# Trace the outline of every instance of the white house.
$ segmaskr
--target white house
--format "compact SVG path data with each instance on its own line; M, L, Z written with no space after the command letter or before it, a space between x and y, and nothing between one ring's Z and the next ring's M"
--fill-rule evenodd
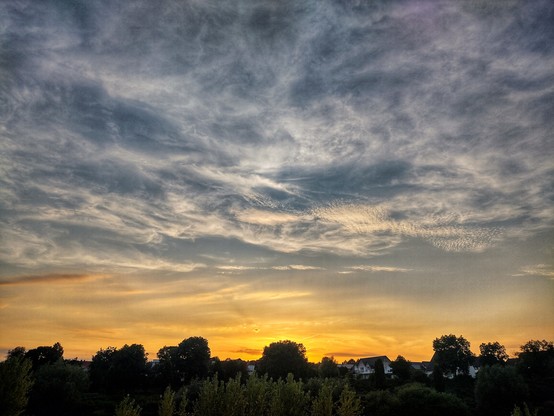
M375 362L380 359L383 363L385 375L392 375L392 369L390 366L391 362L389 358L385 356L375 356L377 357L360 358L352 368L354 374L361 378L368 378L370 374L375 373Z

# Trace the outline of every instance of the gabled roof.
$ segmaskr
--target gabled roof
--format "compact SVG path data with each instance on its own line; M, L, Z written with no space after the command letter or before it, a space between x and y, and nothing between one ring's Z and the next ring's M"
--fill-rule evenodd
M381 359L384 364L387 360L390 364L391 360L386 356L377 356L375 357L360 358L358 361L358 363L362 362L364 365L368 365L372 367L374 367L375 363L378 359Z

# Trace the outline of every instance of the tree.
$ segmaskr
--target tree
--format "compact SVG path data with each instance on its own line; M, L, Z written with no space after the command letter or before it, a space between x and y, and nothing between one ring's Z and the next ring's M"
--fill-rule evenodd
M530 377L541 377L554 372L554 346L553 342L542 340L531 340L521 346L521 352L517 354L519 359L519 368L522 373Z
M173 416L175 411L175 392L172 391L170 387L167 387L162 397L158 406L158 416Z
M111 388L117 391L122 391L135 390L144 384L147 373L147 355L142 344L135 344L129 345L125 344L122 348L112 353L109 373Z
M258 362L257 371L261 374L268 374L268 376L276 380L280 378L285 379L289 373L293 374L295 378L301 378L305 376L309 370L308 362L306 356L306 349L302 344L288 340L272 343L264 348L263 354L261 358Z
M469 374L469 365L473 362L474 356L470 349L470 343L463 336L457 337L452 334L437 337L433 342L433 348L435 352L433 359L434 363L439 366L444 373L448 373L455 375L460 373L465 374Z
M164 346L158 351L157 356L159 361L155 369L161 384L163 386L171 385L174 389L181 385L182 381L177 370L178 352L178 346Z
M434 366L432 374L433 386L437 392L444 392L446 387L446 384L443 372L439 366Z
M396 409L395 416L442 416L446 415L453 416L467 416L469 412L468 408L462 400L451 394L437 392L427 387L417 384L407 384L399 389L397 395L399 402L398 408Z
M332 389L328 382L324 383L319 392L319 393L312 403L312 409L311 416L333 416L333 404Z
M18 357L25 358L26 352L26 351L25 347L19 346L13 349L8 351L7 358L7 359L14 358Z
M475 398L478 410L484 415L505 415L509 414L516 404L520 404L528 397L528 388L522 376L512 367L503 367L499 365L481 368L478 374L475 389Z
M32 364L30 360L18 355L9 357L6 361L0 363L0 416L17 416L23 413L28 403L29 396L29 392L33 384L31 373Z
M320 377L325 378L329 378L338 377L339 374L337 362L335 361L334 357L323 357L323 358L319 366L318 370Z
M177 360L176 366L178 373L183 381L187 382L196 377L199 378L203 378L208 377L211 353L207 339L195 335L184 340L178 345L176 358Z
M508 359L508 355L505 350L505 347L498 342L490 343L485 344L485 343L480 344L480 352L479 361L481 365L486 366L491 366L497 364L501 365L505 365Z
M375 379L375 387L378 389L383 389L385 388L386 380L384 366L382 359L377 359L375 362L374 367L375 375L374 373Z
M118 349L114 347L108 347L105 349L100 349L93 357L89 369L89 374L92 386L94 389L101 390L107 389L109 382L109 374L112 363L112 358Z
M398 355L396 359L392 362L391 362L390 366L392 370L392 374L400 380L403 381L407 381L410 379L412 371L411 363L402 356Z
M33 367L33 371L35 371L41 366L47 364L52 364L61 359L63 359L63 355L64 351L63 348L59 342L56 342L52 347L46 346L40 346L25 353L25 357L30 359Z
M134 398L133 400L128 394L117 406L115 410L115 416L140 416L142 410L140 406L135 403Z
M31 414L40 415L73 415L83 413L83 398L89 387L89 381L88 374L79 366L69 364L59 359L56 363L43 365L35 372L35 383L31 392L29 406Z
M348 385L346 385L343 390L340 396L337 411L337 416L358 416L362 414L362 408L360 400L357 396L355 392L349 389Z
M99 350L92 360L90 368L90 376L93 386L98 389L104 389L110 391L134 390L142 386L145 381L147 373L147 355L142 345L138 344L129 345L125 344L121 349L110 347Z

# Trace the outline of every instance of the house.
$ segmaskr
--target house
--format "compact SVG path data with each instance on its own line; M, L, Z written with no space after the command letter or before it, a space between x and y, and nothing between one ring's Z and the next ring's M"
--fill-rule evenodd
M375 373L375 365L376 361L380 359L383 363L385 375L392 375L392 369L390 366L391 362L389 358L385 356L378 356L374 357L360 358L352 368L353 373L360 378L369 378L369 375Z

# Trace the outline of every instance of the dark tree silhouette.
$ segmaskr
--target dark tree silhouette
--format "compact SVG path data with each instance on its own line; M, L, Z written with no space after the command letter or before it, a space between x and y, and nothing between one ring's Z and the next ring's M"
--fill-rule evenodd
M206 339L195 335L184 340L177 346L177 363L176 367L179 375L183 381L187 382L195 378L204 378L208 376L210 363L211 352Z
M318 369L319 375L323 378L329 378L338 377L339 373L337 363L333 357L323 357Z
M29 392L33 383L31 371L32 365L30 360L20 355L8 356L7 360L0 363L0 416L18 416L23 413L27 405L29 397Z
M473 362L474 356L470 349L470 343L463 336L457 337L452 334L437 337L433 342L433 347L435 354L433 358L434 364L439 366L444 373L449 373L453 375L469 373L469 365Z
M142 345L138 344L126 345L119 349L112 347L99 350L92 360L90 367L90 377L93 387L103 390L112 391L134 390L140 387L144 384L147 373L147 355Z
M507 362L508 356L505 350L504 346L497 342L492 343L483 343L479 346L480 350L479 363L483 366L491 366L496 364L503 365Z
M517 354L519 359L519 367L521 372L526 375L531 377L538 376L542 376L554 373L554 345L552 342L544 340L531 340L521 346L521 352Z
M39 368L35 374L35 383L31 392L29 404L29 414L37 415L54 415L61 416L65 415L70 416L83 413L83 398L89 387L89 378L87 373L79 366L69 364L59 359L56 363L44 365Z
M25 353L25 357L31 360L33 368L33 371L35 371L41 366L47 364L52 364L63 358L64 349L59 342L53 345L52 347L48 346L40 346L34 349L29 350Z
M183 380L182 381L177 370L178 350L178 346L165 346L158 351L157 356L159 361L155 369L162 387L169 385L176 389L182 384Z
M503 367L499 365L494 366L481 368L478 374L475 389L475 398L478 410L481 414L489 416L495 416L508 415L515 405L520 404L527 399L528 393L528 388L522 376L518 374L514 367Z
M280 378L285 379L289 372L293 374L295 378L300 378L304 377L308 374L309 368L308 362L306 356L306 350L303 344L287 340L283 341L275 342L265 347L261 358L258 362L257 371L260 375L268 374L268 376L276 380Z
M392 370L392 374L400 380L402 381L406 381L410 379L412 371L411 363L404 358L404 357L400 355L392 362L391 362L390 366Z
M115 347L108 347L105 349L101 349L92 357L92 361L89 368L89 374L92 386L95 390L104 390L108 388L109 380L109 374L112 363L112 358L117 350Z
M378 389L384 389L386 385L386 380L384 366L382 359L377 359L375 362L374 367L375 375L374 373L375 379L375 387Z

